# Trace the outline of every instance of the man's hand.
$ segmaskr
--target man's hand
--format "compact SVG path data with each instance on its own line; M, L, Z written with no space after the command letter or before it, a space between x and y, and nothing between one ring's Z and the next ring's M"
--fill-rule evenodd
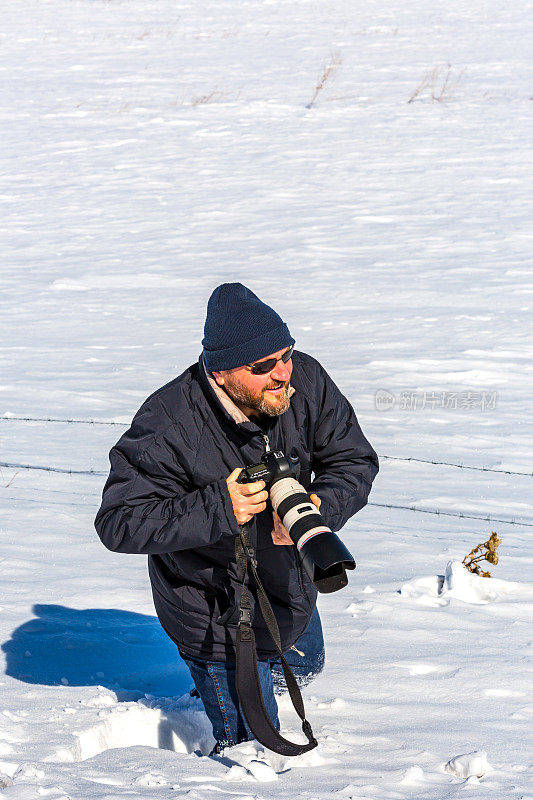
M236 519L239 525L243 525L251 520L253 516L265 510L267 506L268 495L268 491L264 490L265 482L261 480L257 482L242 484L236 482L242 470L239 466L229 476L226 481Z
M274 544L279 545L293 545L294 543L290 537L287 530L283 525L277 513L274 510L273 514L274 524L274 529L271 533ZM310 499L319 510L321 502L320 498L315 494L311 494Z

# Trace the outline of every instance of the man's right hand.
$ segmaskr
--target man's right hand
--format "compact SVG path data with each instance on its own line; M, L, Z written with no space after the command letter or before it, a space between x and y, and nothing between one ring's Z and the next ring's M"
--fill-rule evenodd
M265 510L267 506L268 493L265 489L265 482L261 480L257 482L241 484L237 480L243 468L237 467L229 476L226 481L236 519L240 526L251 520L253 516Z

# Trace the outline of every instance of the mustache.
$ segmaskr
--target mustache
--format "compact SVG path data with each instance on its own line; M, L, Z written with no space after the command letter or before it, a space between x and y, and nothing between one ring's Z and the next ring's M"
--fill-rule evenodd
M270 385L270 384L265 387L264 386L264 391L272 389L276 389L281 387L283 386L287 391L288 389L290 384L290 380L285 382L278 382L274 384Z

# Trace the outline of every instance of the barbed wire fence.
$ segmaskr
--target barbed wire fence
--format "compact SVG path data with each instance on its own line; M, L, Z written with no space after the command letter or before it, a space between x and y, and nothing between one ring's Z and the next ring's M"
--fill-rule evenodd
M415 506L369 502L369 506L392 509L407 510L420 513L471 519L508 524L524 527L533 527L533 523L520 522L514 519L506 519L484 515L467 514L462 512L442 511L438 509L423 509ZM378 454L380 459L404 462L412 462L451 467L459 469L518 476L533 477L533 472L524 472L469 465L411 457L392 456L384 454ZM47 417L10 416L0 417L1 422L17 421L90 425L114 426L127 428L130 424L124 422L77 419L66 419ZM76 470L45 465L24 464L12 462L0 462L0 468L43 471L51 473L105 477L109 473L96 470Z
M447 466L461 469L496 473L510 475L533 477L533 472L524 472L473 466L473 465L458 464L453 462L431 460L412 457L407 457L393 456L385 454L379 454L379 458L389 460L393 460L407 462L413 462ZM11 416L0 417L0 421L20 421L75 424L108 426L129 427L129 423L113 421L88 420L80 419L64 419L47 417L37 418L33 417ZM68 470L57 470L49 467L50 471L73 472ZM92 471L86 473L82 472L81 474L104 474ZM46 467L33 467L36 469L46 469ZM0 466L9 466L4 464L0 464ZM26 467L19 466L21 469Z

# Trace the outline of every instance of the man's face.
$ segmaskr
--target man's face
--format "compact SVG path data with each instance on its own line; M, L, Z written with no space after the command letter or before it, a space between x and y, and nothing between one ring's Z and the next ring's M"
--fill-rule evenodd
M239 408L248 416L257 416L261 413L271 416L278 416L282 414L289 408L290 402L288 393L292 371L292 359L285 363L279 359L274 368L265 375L253 375L247 366L212 373L218 384L224 388L227 393ZM273 358L280 359L283 354L290 349L286 347L253 363L258 363Z

